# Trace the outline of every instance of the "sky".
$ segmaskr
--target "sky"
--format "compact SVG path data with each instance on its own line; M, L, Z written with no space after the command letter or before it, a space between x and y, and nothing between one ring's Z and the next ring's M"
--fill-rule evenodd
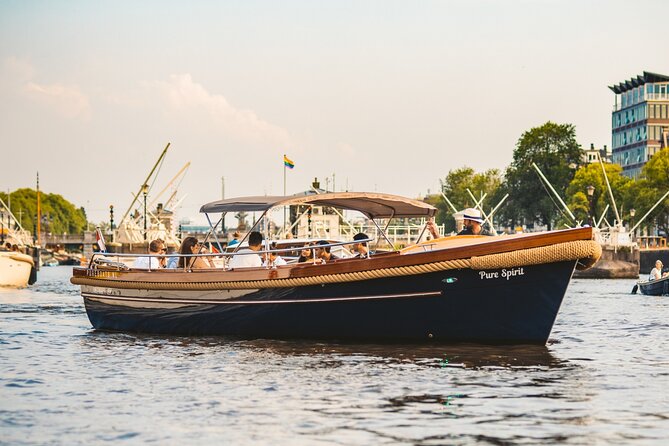
M167 143L171 144L149 196L150 201L188 161L191 165L179 186L179 217L197 220L200 205L225 197L284 193L283 154L295 162L295 169L285 172L287 194L307 190L314 178L333 190L378 191L416 198L439 190L439 182L449 171L467 166L480 171L507 168L521 133L548 121L573 124L582 146L611 144L611 113L615 96L607 87L648 71L669 75L669 47L660 18L669 19L669 2L648 0L632 2L613 0L325 1L62 1L0 0L0 191L34 186L39 171L41 191L58 194L86 209L92 222L107 220L110 203L123 213Z

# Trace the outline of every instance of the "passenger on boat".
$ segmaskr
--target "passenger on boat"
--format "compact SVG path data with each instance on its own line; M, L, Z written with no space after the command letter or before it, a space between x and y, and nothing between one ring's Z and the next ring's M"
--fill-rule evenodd
M208 253L206 246L199 242L196 237L186 237L182 242L179 252L181 254L178 265L181 268L193 269L208 268L214 267L213 261L209 258L201 257L184 257L189 255L204 254Z
M133 267L140 269L158 269L163 267L158 257L153 257L162 253L166 252L163 240L157 239L151 241L149 245L149 253L152 257L139 257L135 260Z
M241 249L230 259L229 266L230 268L251 267L261 267L263 262L260 255L253 253L261 250L263 238L262 233L255 231L249 234L248 241L248 248Z
M316 249L316 258L320 259L324 262L330 262L339 259L339 257L331 253L331 246L322 246L331 244L325 240L320 240L315 244L321 246Z
M658 280L669 275L669 272L662 273L663 265L662 261L658 259L655 263L655 267L651 270L648 281L657 280Z
M355 243L351 246L351 250L356 253L352 258L367 258L369 255L369 250L366 242L359 242ZM369 238L366 234L362 233L358 233L353 236L353 241L366 240Z
M482 227L484 221L481 216L481 213L478 209L469 208L464 210L463 221L464 219L464 228L456 235L480 235L491 236L494 235Z
M233 233L233 239L228 242L227 246L230 247L237 245L239 243L240 233L237 231Z
M170 269L175 269L178 267L179 259L178 252L176 252L172 249L168 251L166 259L166 264L165 268Z
M311 244L307 243L303 247L300 253L300 257L298 259L298 263L313 262L314 262L314 249Z
M285 265L287 264L286 260L281 257L278 253L273 251L277 249L277 245L276 242L273 242L270 247L271 251L263 255L264 261L262 266L268 266L272 267Z

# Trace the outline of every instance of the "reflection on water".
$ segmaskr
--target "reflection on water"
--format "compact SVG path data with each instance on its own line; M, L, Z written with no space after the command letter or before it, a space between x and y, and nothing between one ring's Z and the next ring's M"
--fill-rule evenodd
M320 444L616 444L662 444L669 435L669 371L667 299L629 296L629 281L575 281L571 287L548 346L485 346L469 344L365 344L206 337L177 337L92 331L76 288L68 283L69 268L43 269L37 287L0 293L0 443L18 444L131 442L135 443Z

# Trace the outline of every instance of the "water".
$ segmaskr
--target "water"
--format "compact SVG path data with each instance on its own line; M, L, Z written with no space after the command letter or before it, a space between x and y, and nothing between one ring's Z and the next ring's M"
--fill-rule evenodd
M34 287L22 290L0 290L0 444L278 444L407 445L476 444L505 445L528 444L618 444L622 445L669 444L669 297L630 295L634 280L573 280L547 346L494 347L471 345L376 345L154 336L96 332L90 328L77 287L69 284L70 267L43 268Z

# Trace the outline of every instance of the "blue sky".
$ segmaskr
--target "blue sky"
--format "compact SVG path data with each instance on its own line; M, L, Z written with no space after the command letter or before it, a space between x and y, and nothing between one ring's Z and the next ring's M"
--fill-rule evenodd
M610 117L614 96L606 87L646 71L669 74L666 37L658 18L669 18L669 3L661 1L438 1L401 2L379 1L186 2L148 1L5 1L0 1L0 153L5 161L0 189L34 187L35 172L39 169L42 189L61 194L78 205L87 207L93 220L104 220L109 203L124 210L167 141L172 143L157 186L163 186L186 161L193 163L179 191L186 195L180 215L195 216L201 204L221 197L221 177L225 177L227 196L283 193L282 155L286 153L297 165L288 175L288 194L306 189L315 176L323 182L334 174L337 189L374 190L415 197L434 191L449 170L468 165L478 170L507 167L521 132L549 121L575 124L580 144L610 145Z

